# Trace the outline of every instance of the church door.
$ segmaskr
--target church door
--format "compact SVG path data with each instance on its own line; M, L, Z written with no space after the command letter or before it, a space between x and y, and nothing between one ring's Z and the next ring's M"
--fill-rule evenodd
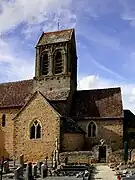
M106 146L99 146L99 162L101 163L105 163L106 161Z

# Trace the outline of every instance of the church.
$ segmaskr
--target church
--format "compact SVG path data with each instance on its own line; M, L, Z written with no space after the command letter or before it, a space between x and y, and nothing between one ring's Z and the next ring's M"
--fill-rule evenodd
M123 130L124 112L123 108L121 91L120 87L101 89L81 90L77 90L77 56L75 34L75 29L67 29L59 31L43 33L39 39L36 46L35 67L35 78L21 81L5 83L0 84L0 155L12 159L16 158L23 154L25 161L35 161L44 160L46 156L50 159L56 147L56 140L57 142L57 147L59 152L90 151L99 145L101 140L104 140L106 146L100 147L98 153L100 158L104 158L102 156L107 154L107 147L113 151L123 148Z

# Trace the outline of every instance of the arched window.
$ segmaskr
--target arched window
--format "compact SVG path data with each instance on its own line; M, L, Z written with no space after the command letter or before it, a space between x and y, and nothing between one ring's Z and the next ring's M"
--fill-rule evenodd
M60 51L57 51L55 54L54 58L55 62L55 74L58 74L63 72L63 60L62 55Z
M95 123L94 122L90 122L88 126L88 137L96 137L97 127Z
M41 138L41 126L39 122L39 121L36 120L31 124L30 129L30 139L37 139Z
M48 54L47 53L43 53L45 54L41 55L41 71L42 75L47 75L49 71L49 63Z
M4 113L2 116L2 127L5 127L6 123L6 115Z

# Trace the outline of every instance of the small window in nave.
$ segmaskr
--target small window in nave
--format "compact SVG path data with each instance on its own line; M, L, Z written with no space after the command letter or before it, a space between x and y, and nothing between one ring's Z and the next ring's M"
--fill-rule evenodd
M5 127L6 123L6 115L4 113L2 116L2 127Z
M90 122L88 126L88 137L96 137L96 133L97 129L96 124L94 122Z

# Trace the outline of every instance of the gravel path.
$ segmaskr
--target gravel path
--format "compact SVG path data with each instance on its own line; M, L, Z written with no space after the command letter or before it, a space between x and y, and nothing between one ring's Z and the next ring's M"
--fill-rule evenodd
M95 170L93 174L93 179L96 180L100 180L98 179L103 180L117 180L117 177L115 176L115 172L114 172L106 165L98 164L96 165L95 166Z

